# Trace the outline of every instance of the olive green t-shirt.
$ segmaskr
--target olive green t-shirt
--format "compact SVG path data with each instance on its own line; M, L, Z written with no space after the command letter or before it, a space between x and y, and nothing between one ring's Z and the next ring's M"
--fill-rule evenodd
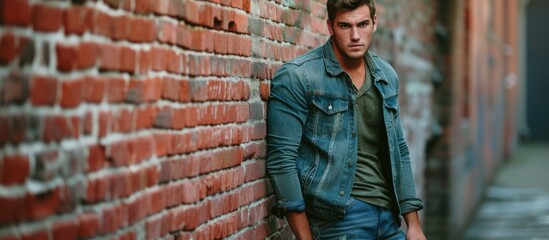
M388 170L382 168L387 165L388 159L381 159L386 155L380 152L384 150L383 145L384 133L382 99L380 94L374 85L369 68L367 68L365 81L361 88L357 90L356 111L356 119L358 134L358 141L357 162L355 179L351 195L358 199L371 204L391 209L391 195L389 186L383 173Z

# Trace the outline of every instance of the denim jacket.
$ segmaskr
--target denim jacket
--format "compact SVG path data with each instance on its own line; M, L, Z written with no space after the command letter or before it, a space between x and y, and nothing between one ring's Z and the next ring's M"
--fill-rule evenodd
M355 115L355 103L356 97L350 77L340 66L333 51L330 39L326 44L282 65L273 78L268 106L267 131L267 156L266 169L277 200L272 213L281 218L286 211L306 211L308 215L330 220L341 218L345 213L345 207L349 200L353 184L357 159L357 127ZM396 72L388 63L370 51L364 55L373 77L374 84L383 98L383 113L388 151L391 163L391 175L395 201L394 211L396 216L423 208L423 203L416 195L408 148L400 123L398 98L399 82Z

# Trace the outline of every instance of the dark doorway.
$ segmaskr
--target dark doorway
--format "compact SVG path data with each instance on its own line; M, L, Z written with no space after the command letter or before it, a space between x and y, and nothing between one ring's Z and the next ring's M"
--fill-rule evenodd
M526 42L527 50L527 78L526 83L527 119L527 123L530 129L530 136L535 140L542 140L549 141L549 47L549 27L547 26L549 22L549 0L531 0L527 9L527 38Z

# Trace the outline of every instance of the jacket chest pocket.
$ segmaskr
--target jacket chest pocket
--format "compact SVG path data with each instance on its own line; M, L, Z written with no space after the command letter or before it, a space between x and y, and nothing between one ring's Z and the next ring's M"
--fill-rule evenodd
M335 134L341 131L343 127L345 113L349 108L348 104L348 100L333 97L321 96L312 96L312 105L310 109L310 114L307 123L308 128L314 132L320 135Z

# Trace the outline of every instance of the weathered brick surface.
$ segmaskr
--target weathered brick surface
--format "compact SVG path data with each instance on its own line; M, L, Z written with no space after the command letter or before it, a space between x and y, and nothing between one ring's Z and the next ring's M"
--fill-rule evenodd
M327 38L325 0L287 1L253 0L182 0L104 0L74 1L52 0L0 0L0 188L0 239L76 238L141 239L202 239L221 238L244 239L287 239L292 232L285 222L269 214L274 198L265 174L267 100L270 92L270 80L281 64L323 43ZM512 113L496 111L501 101L514 95L511 88L502 99L501 89L489 88L501 83L502 69L515 70L516 63L506 62L496 43L504 42L517 43L512 39L494 40L481 34L488 29L482 14L491 6L468 0L473 8L453 1L445 4L435 0L378 0L378 28L373 45L373 50L393 64L401 79L400 102L402 122L409 145L419 193L426 201L427 222L446 231L456 223L461 224L478 199L479 192L497 163L496 159L513 149ZM506 129L487 130L491 119L504 116ZM493 36L503 37L505 24L494 24ZM451 41L439 35L441 27L451 33ZM490 55L497 67L489 69L485 59ZM503 142L495 144L490 136L501 136ZM465 132L460 130L464 118L469 124ZM500 12L493 21L505 21ZM509 67L500 68L504 61ZM468 66L465 72L459 66Z
M426 192L427 196L426 229L431 239L457 239L483 195L484 188L491 180L493 173L504 158L513 152L517 141L517 136L515 126L517 94L518 85L504 83L511 78L516 84L519 68L517 53L519 49L518 40L518 12L520 1L446 1L440 3L438 20L440 25L436 31L438 40L436 66L439 75L435 75L433 111L436 131L427 147Z

